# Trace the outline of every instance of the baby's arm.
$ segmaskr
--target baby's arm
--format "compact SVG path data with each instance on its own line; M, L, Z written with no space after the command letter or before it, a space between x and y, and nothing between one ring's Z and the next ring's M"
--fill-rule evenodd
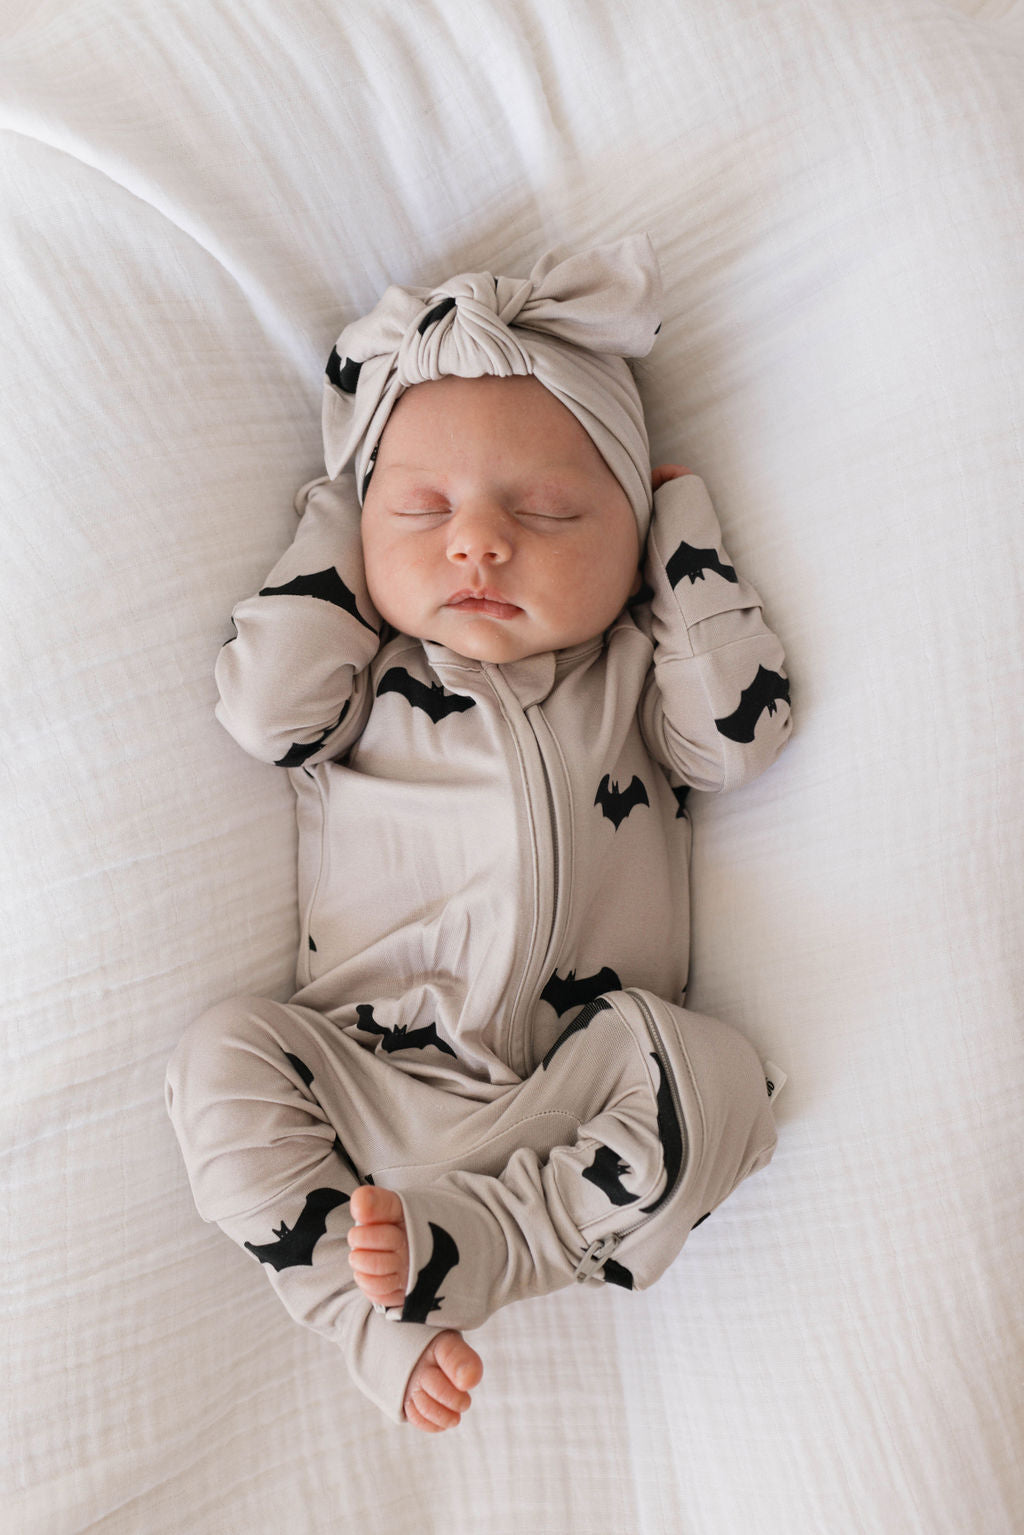
M259 759L290 768L339 755L360 734L370 700L366 670L379 648L381 621L370 602L365 583L360 532L360 512L352 474L309 486L295 539L269 575L259 594L237 604L232 616L238 634L222 647L215 670L220 697L216 715L241 746Z
M739 575L725 550L716 514L701 478L675 465L654 471L655 496L645 576L652 593L651 620L655 651L654 671L641 705L641 724L652 753L694 787L711 792L734 787L758 775L772 763L788 737L792 723L782 645L764 621L757 591Z

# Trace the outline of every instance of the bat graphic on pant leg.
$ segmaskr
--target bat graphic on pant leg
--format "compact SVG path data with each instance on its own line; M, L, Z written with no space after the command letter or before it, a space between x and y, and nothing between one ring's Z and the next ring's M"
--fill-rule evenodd
M438 1291L448 1273L458 1263L460 1254L456 1242L446 1230L433 1222L428 1222L433 1241L431 1257L418 1274L414 1285L405 1298L401 1321L425 1322L430 1312L440 1308L443 1300Z
M631 1171L630 1167L610 1148L604 1145L599 1145L593 1163L582 1172L582 1178L591 1182L603 1192L614 1205L619 1206L631 1203L640 1196L630 1193L621 1182L622 1175Z
M653 1051L651 1055L659 1071L659 1085L656 1098L658 1128L666 1177L665 1188L652 1204L641 1208L644 1214L657 1210L673 1191L686 1155L685 1131L677 1115L669 1075L659 1055Z
M311 1085L314 1079L314 1074L307 1064L291 1052L285 1052L287 1059L305 1087L310 1091L310 1096L318 1102L311 1090ZM363 1181L351 1157L336 1132L332 1148L350 1170L357 1185Z
M546 1070L557 1051L562 1047L571 1036L586 1029L598 1012L611 1009L611 1003L603 996L597 998L582 1009L577 1016L558 1037L543 1059L541 1068Z
M288 1267L313 1265L313 1248L326 1231L328 1214L331 1210L349 1202L349 1196L331 1188L319 1188L307 1194L303 1209L294 1227L290 1229L285 1222L273 1230L276 1241L259 1245L248 1242L243 1244L260 1262L268 1264L278 1272Z

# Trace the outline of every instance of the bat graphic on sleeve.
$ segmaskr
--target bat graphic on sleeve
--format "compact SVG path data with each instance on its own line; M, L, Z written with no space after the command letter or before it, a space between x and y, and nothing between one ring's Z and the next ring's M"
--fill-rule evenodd
M429 1313L440 1308L444 1298L438 1293L441 1285L449 1272L459 1261L459 1249L451 1235L443 1228L433 1222L428 1222L433 1241L431 1257L419 1272L415 1283L405 1298L401 1321L426 1322Z
M383 693L393 692L404 696L411 706L423 710L435 724L452 714L465 712L475 706L475 700L463 695L448 693L440 683L427 684L414 677L405 668L393 667L386 672L377 685L376 693L379 698Z
M378 633L359 612L354 594L345 583L335 568L331 568L309 575L300 575L280 587L266 587L260 590L258 596L283 595L309 596L340 607L373 633Z
M738 743L749 743L754 740L756 725L765 709L770 715L775 713L779 701L790 702L790 688L788 680L781 674L759 665L755 679L741 692L739 704L732 714L715 720L716 727L721 734Z
M705 571L712 570L729 582L738 583L738 577L734 567L724 563L717 551L712 548L697 548L682 540L677 549L667 562L666 571L673 589L687 576L693 586L698 579L705 580Z
M356 1006L359 1019L356 1027L361 1031L381 1036L381 1048L384 1053L393 1053L400 1050L433 1046L457 1059L455 1050L438 1035L436 1022L412 1030L406 1025L400 1025L389 1028L380 1025L374 1018L372 1006L361 1004Z
M248 1242L242 1244L262 1263L266 1263L277 1271L296 1266L312 1266L313 1251L319 1239L326 1233L328 1212L349 1201L349 1196L331 1188L319 1188L307 1194L303 1209L294 1227L290 1228L283 1222L273 1230L276 1241L259 1245Z
M631 781L625 790L620 791L618 785L606 774L600 782L594 804L601 807L603 816L611 821L615 831L637 805L649 805L649 799L645 788L640 778L634 775Z

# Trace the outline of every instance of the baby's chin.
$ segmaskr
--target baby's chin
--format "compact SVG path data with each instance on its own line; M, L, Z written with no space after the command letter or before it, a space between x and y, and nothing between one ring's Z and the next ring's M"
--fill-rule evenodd
M497 665L508 664L539 654L543 654L557 647L538 642L517 644L503 641L486 642L438 633L419 637L440 644L453 653L469 660Z

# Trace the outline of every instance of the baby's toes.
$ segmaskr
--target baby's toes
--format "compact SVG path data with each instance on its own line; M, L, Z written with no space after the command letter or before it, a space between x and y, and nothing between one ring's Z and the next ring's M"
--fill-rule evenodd
M483 1374L483 1364L479 1355L458 1331L443 1331L436 1343L435 1357L438 1365L455 1388L465 1395L472 1390L479 1384Z
M426 1432L441 1432L457 1425L461 1420L461 1415L472 1405L469 1393L457 1388L438 1364L421 1362L410 1381L405 1403L406 1419Z
M361 1185L352 1193L349 1210L353 1220L359 1225L385 1224L404 1225L404 1213L400 1197L392 1191L372 1185Z

